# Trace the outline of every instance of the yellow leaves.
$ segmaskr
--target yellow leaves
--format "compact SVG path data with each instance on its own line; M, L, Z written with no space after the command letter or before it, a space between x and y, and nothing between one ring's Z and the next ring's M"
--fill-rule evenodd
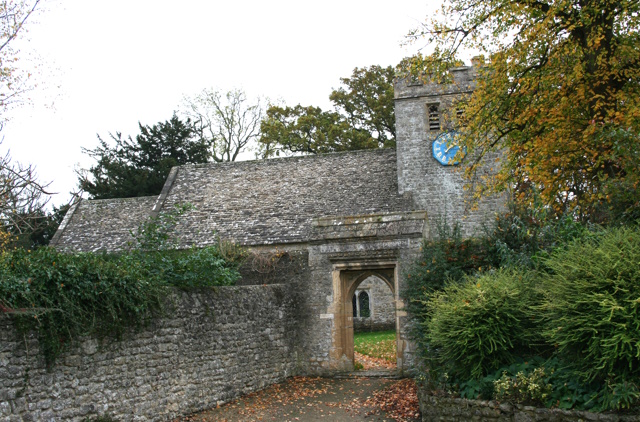
M537 188L545 205L571 208L581 201L587 208L606 195L598 196L607 180L632 176L631 181L640 178L640 164L625 164L627 170L621 171L620 160L633 156L631 143L623 147L629 152L613 154L613 148L621 148L613 135L619 128L636 134L640 132L640 68L634 64L640 62L640 50L636 49L640 16L638 3L618 7L616 2L582 2L579 7L574 0L546 3L549 8L545 10L538 7L541 3L495 0L471 4L463 0L451 0L438 23L424 25L420 30L431 35L440 52L458 48L451 39L472 27L471 33L459 38L461 45L469 48L479 44L489 57L466 109L467 123L465 137L469 140L468 149L477 151L502 150L505 164L498 175L488 178L477 177L476 167L465 173L474 184L474 198L519 184ZM531 192L521 191L518 196L525 202Z

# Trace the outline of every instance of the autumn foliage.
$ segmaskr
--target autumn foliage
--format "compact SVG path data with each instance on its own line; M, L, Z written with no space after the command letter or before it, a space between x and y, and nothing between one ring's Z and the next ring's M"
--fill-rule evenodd
M639 3L631 0L490 0L483 2L451 0L442 5L442 13L410 34L410 40L417 42L424 38L436 52L426 57L419 56L408 62L406 69L425 75L441 72L443 66L454 64L461 49L476 50L487 57L486 63L480 68L475 92L464 101L465 114L459 126L468 150L480 158L468 168L468 177L475 177L489 151L500 151L505 155L501 172L476 184L478 194L515 188L516 200L527 203L538 197L559 212L572 212L582 219L601 220L603 209L619 206L621 213L638 206L638 195L634 193L640 180L640 144L638 134L640 127L640 96Z

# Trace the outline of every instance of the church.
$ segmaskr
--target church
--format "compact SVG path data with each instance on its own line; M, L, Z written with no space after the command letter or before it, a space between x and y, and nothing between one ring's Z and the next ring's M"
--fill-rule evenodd
M363 309L354 297L370 299L369 284L372 277L385 283L390 292L388 325L396 329L398 371L409 370L413 360L413 347L407 336L407 318L402 297L404 274L416 258L422 241L438 221L459 222L465 235L471 235L505 206L502 198L485 198L474 208L470 208L461 170L466 163L450 140L453 133L443 129L442 116L459 96L473 92L476 67L451 68L452 83L440 84L401 79L395 83L396 148L358 151L251 161L186 165L172 168L160 196L101 200L81 200L71 207L52 242L53 247L67 251L117 251L129 248L134 240L132 235L141 223L181 204L189 204L193 207L179 217L174 233L180 248L206 246L224 239L248 248L255 254L270 254L279 260L269 275L248 265L243 270L242 284L273 282L288 284L300 303L299 335L305 347L298 359L310 374L353 369L353 331L356 324L361 322ZM376 301L371 298L367 310L376 312Z

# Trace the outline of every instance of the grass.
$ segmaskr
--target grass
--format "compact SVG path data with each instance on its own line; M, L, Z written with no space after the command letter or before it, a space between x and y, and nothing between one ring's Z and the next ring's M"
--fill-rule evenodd
M370 332L354 333L354 350L359 353L369 356L383 359L389 362L396 363L396 335L395 330L389 330L387 331Z

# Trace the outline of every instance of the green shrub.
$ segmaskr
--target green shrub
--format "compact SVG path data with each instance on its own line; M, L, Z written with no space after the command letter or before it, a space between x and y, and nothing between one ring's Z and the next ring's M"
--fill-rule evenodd
M592 398L595 404L594 409L601 411L612 410L628 409L638 405L640 402L640 392L637 383L626 381L621 381L617 382L606 382L603 388L598 393L593 395Z
M512 270L499 270L476 277L467 277L463 283L449 285L441 292L434 294L427 305L429 314L428 320L424 322L427 326L428 361L431 369L438 367L461 379L479 379L501 367L515 361L516 357L531 353L531 347L541 343L530 306L538 301L534 280L530 273L523 273Z
M563 409L573 409L594 411L598 412L628 408L638 404L640 395L636 384L628 381L614 382L610 379L604 382L598 381L587 382L576 373L575 366L566 363L554 357L541 363L537 362L539 367L543 367L546 375L545 381L552 387L545 403L545 407L555 407Z
M180 288L189 288L231 285L240 277L237 270L238 262L232 262L223 258L217 245L201 248L193 248L185 250L136 251L121 256L121 260L130 260L140 265L148 276L162 280L168 284Z
M487 269L491 265L487 258L488 252L486 244L475 239L462 239L461 226L457 223L451 227L444 223L437 226L437 234L433 240L424 239L421 249L421 255L408 274L407 281L407 297L412 298L423 298L423 295L442 290L448 283L462 280L465 276L483 268Z
M637 382L640 378L640 229L618 228L579 242L574 242L565 249L556 250L545 263L551 273L542 277L544 300L541 310L545 318L544 334L550 343L556 346L558 356L567 362L572 362L582 380L603 382L610 379L615 383L624 382Z
M528 373L521 371L517 372L515 376L509 375L505 370L499 379L494 382L495 397L499 400L532 405L544 405L549 398L553 387L546 380L547 376L544 367L539 367Z
M466 275L471 274L480 269L486 269L490 266L487 256L486 244L474 239L463 240L459 224L455 224L451 227L446 224L440 224L437 228L437 234L433 240L423 240L420 257L414 264L406 275L406 288L403 293L408 305L408 309L415 322L412 326L410 334L417 343L419 352L426 358L429 354L428 337L426 321L430 319L428 309L429 298L434 294L442 290L446 285L460 282Z
M5 252L0 256L0 312L7 312L14 316L19 329L24 331L37 330L40 346L48 365L75 339L85 335L92 335L102 339L106 337L120 338L127 329L140 327L161 311L171 286L186 288L227 285L233 284L239 277L237 264L224 260L216 245L205 248L177 251L172 250L152 252L134 251L122 254L62 253L52 248L43 248L30 252L21 249Z
M598 228L578 221L570 214L557 216L553 214L547 209L534 205L530 207L515 206L512 202L509 206L509 211L498 216L492 226L485 228L484 242L488 251L488 260L496 267L511 267L540 269L545 257L555 249L566 245L574 239L582 238Z
M147 277L141 266L132 261L109 258L94 254L63 254L51 248L41 248L33 252L19 249L0 255L0 302L14 317L22 330L36 329L39 336L41 350L50 365L73 338L85 335L108 336L120 336L127 327L142 325L156 311L160 309L163 298L166 294L166 284Z

